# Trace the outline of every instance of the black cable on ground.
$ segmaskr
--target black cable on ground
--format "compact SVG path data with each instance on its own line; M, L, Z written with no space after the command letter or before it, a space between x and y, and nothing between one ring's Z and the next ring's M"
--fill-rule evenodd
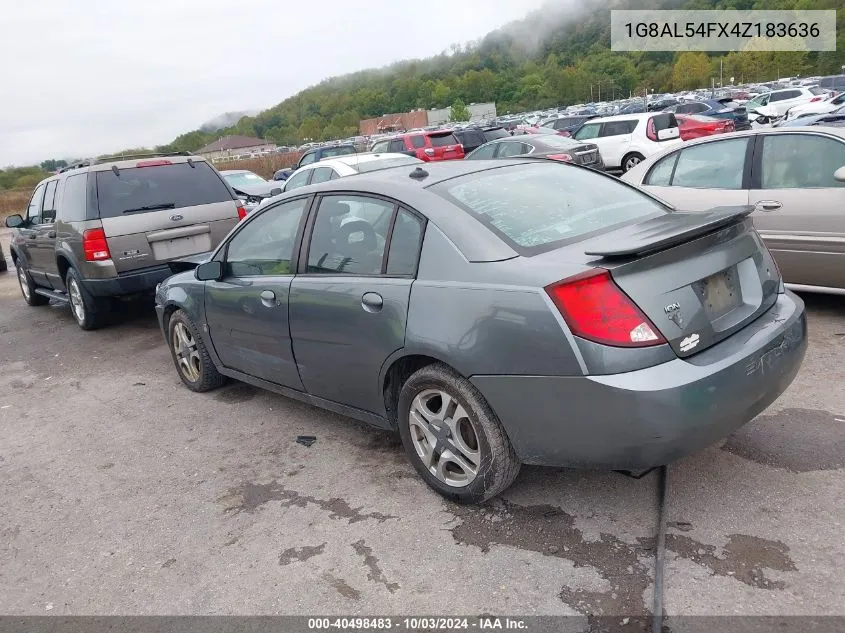
M668 492L668 467L664 465L660 468L658 476L658 520L656 546L653 603L653 617L651 633L661 633L663 629L663 592L666 527L666 508Z

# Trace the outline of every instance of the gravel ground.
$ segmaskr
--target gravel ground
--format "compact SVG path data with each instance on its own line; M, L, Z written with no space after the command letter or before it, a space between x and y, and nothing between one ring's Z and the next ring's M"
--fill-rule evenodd
M64 307L29 308L21 300L13 269L0 277L0 603L0 614L436 614L645 615L652 604L658 478L653 473L637 480L611 473L525 467L510 491L483 507L461 507L442 500L417 479L395 436L237 382L211 394L194 394L181 386L149 305L133 306L106 330L82 332ZM845 615L845 325L845 298L807 296L812 341L802 370L792 387L771 408L724 443L670 466L664 610L670 615ZM317 436L310 448L294 442L300 433ZM6 254L9 236L0 234Z

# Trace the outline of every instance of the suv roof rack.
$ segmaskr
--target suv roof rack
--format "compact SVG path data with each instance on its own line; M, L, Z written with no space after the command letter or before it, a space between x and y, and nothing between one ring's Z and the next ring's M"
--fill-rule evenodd
M122 160L176 156L194 156L193 152L185 151L177 152L163 152L141 153L136 153L112 155L99 158L91 158L78 161L60 169L58 173L62 173L71 170L103 163L114 162Z

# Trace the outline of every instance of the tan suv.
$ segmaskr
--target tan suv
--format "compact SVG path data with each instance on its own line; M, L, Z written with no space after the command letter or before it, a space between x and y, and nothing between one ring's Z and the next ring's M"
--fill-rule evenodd
M6 226L14 229L11 241L11 256L16 267L23 297L29 305L42 305L53 299L69 303L74 318L82 329L94 329L103 325L113 299L153 292L157 284L171 274L168 261L212 250L246 213L234 192L213 166L197 155L125 155L105 162L87 161L73 165L38 183L24 216L12 215L6 219Z

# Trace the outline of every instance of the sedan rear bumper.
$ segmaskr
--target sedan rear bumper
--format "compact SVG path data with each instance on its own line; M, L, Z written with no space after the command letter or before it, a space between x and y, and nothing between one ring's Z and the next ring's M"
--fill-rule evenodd
M475 376L470 378L500 418L520 459L527 464L637 470L665 464L719 441L758 415L788 387L800 368L807 346L806 317L802 300L788 290L767 313L729 338L693 356L626 373L598 376Z

